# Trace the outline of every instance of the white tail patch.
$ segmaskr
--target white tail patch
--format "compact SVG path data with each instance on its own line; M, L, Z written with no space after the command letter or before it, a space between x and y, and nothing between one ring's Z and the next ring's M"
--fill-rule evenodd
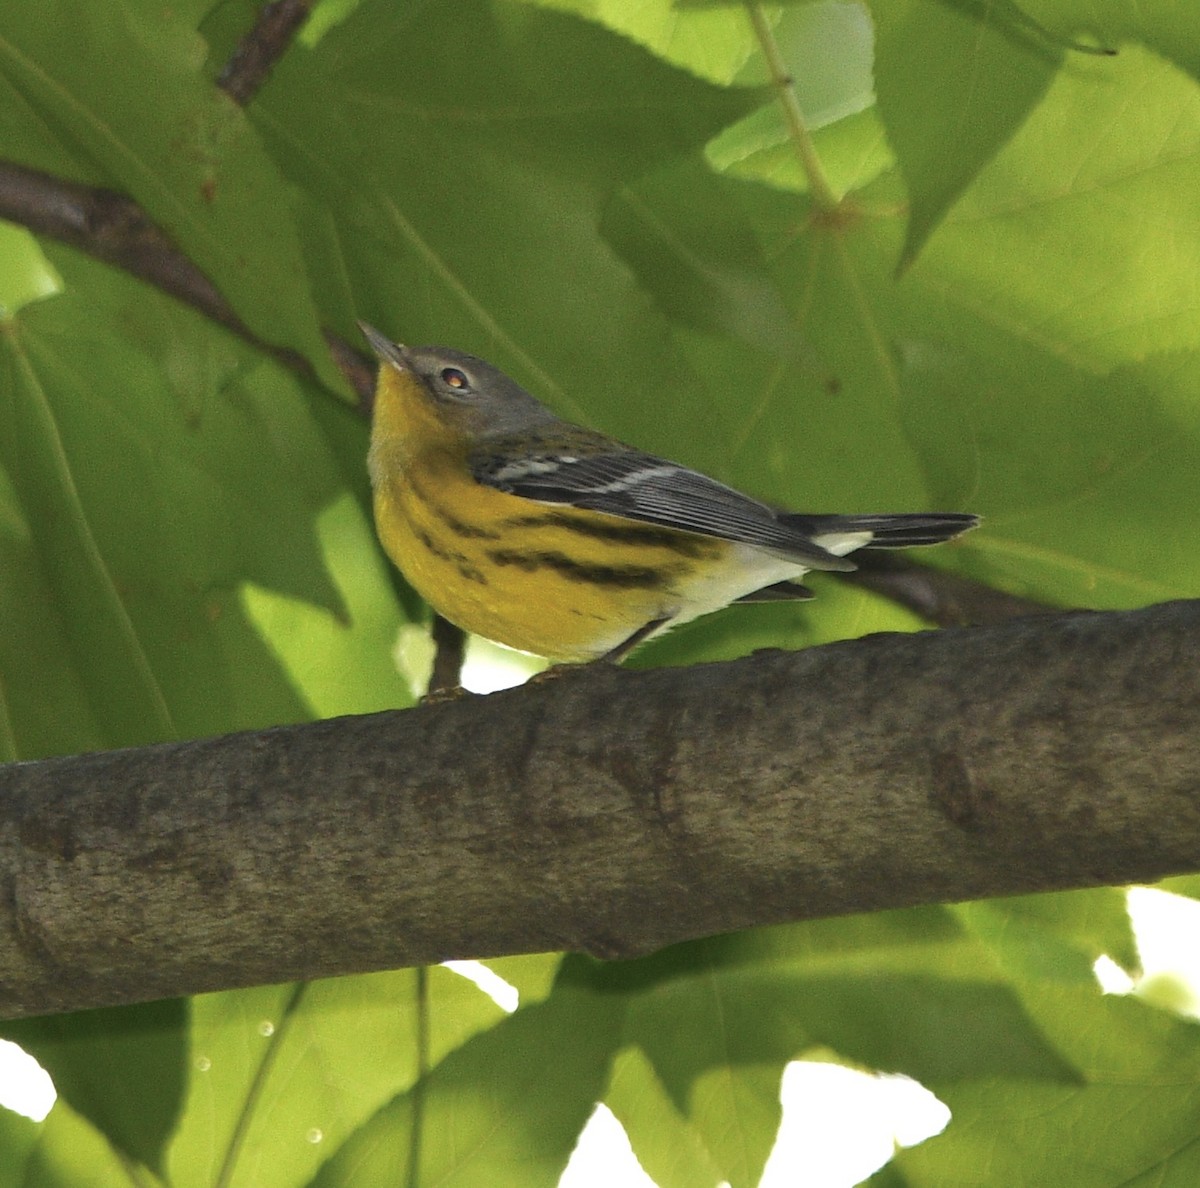
M870 543L875 534L869 531L853 533L833 533L814 536L812 542L832 555L839 556L844 556Z

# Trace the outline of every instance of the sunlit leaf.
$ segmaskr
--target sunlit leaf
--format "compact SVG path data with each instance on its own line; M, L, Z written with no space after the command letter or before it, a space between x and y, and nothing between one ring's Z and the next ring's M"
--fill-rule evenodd
M161 1173L165 1166L165 1149L183 1108L185 1041L188 1006L185 1001L173 1000L135 1006L4 1022L3 1035L21 1045L51 1074L59 1099L47 1121L40 1141L51 1164L73 1144L55 1136L59 1123L54 1121L55 1113L71 1116L70 1128L83 1132L84 1120L101 1133L120 1154Z
M504 1016L500 1009L465 979L437 967L429 972L424 1006L418 1004L418 972L410 970L201 996L193 1000L186 1109L170 1151L171 1182L179 1188L199 1188L216 1182L249 1188L264 1185L305 1185L335 1150L385 1103L415 1081L419 1010L426 1012L430 1027L429 1062L434 1066L450 1051Z
M420 1086L419 1097L410 1091L387 1105L352 1136L312 1182L319 1188L367 1183L403 1183L410 1164L415 1126L419 1127L418 1182L501 1188L550 1188L557 1183L579 1133L602 1092L617 1037L621 1012L619 1000L575 984L561 982L549 999L520 1010L446 1057Z

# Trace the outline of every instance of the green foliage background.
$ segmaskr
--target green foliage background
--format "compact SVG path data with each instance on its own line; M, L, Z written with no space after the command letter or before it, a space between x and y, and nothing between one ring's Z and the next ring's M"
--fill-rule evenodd
M1200 593L1194 521L1200 494L1200 10L1188 0L1106 5L1095 0L813 0L767 11L839 209L814 203L742 6L645 0L374 0L325 6L245 111L213 87L214 75L255 14L247 0L43 0L0 7L0 157L134 196L206 272L258 336L304 354L320 378L310 384L144 285L65 248L0 229L0 758L10 761L409 704L412 693L391 660L398 627L425 614L383 563L369 527L362 425L319 337L323 325L353 340L358 316L409 342L441 341L487 355L564 413L686 461L780 503L815 510L971 509L986 527L931 561L1059 606L1126 607ZM1099 953L1136 965L1121 893L1101 891L790 926L681 946L646 960L610 966L552 955L492 962L523 994L511 1016L453 973L430 970L431 1072L417 1087L413 970L5 1025L53 1072L61 1099L43 1125L0 1111L0 1185L383 1185L408 1176L414 1117L422 1117L421 1184L553 1185L596 1099L624 1120L640 1160L663 1187L756 1183L776 1132L781 1067L809 1051L918 1077L954 1111L946 1134L897 1156L879 1184L1191 1185L1200 1179L1200 1031L1144 1002L1101 997L1090 969ZM734 608L654 644L638 662L679 663L918 625L887 602L825 581L813 606ZM1071 44L1120 47L1116 57L1088 55Z

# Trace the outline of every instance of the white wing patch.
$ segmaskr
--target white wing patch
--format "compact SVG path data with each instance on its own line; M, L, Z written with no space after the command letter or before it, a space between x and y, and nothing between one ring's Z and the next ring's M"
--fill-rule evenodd
M496 469L491 477L498 483L511 482L535 476L546 476L560 471L563 467L577 463L580 459L567 455L550 457L530 457L508 462Z

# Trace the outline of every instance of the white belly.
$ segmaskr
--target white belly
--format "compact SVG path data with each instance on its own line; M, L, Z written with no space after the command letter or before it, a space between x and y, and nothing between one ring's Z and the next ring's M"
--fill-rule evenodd
M660 616L668 619L654 635L659 635L673 627L726 607L741 598L778 582L801 579L811 568L750 545L736 545L730 562L716 570L697 575L682 585L677 603L662 606ZM868 543L873 534L866 532L814 538L814 543L834 555L843 556ZM624 639L615 638L605 647L617 647Z

